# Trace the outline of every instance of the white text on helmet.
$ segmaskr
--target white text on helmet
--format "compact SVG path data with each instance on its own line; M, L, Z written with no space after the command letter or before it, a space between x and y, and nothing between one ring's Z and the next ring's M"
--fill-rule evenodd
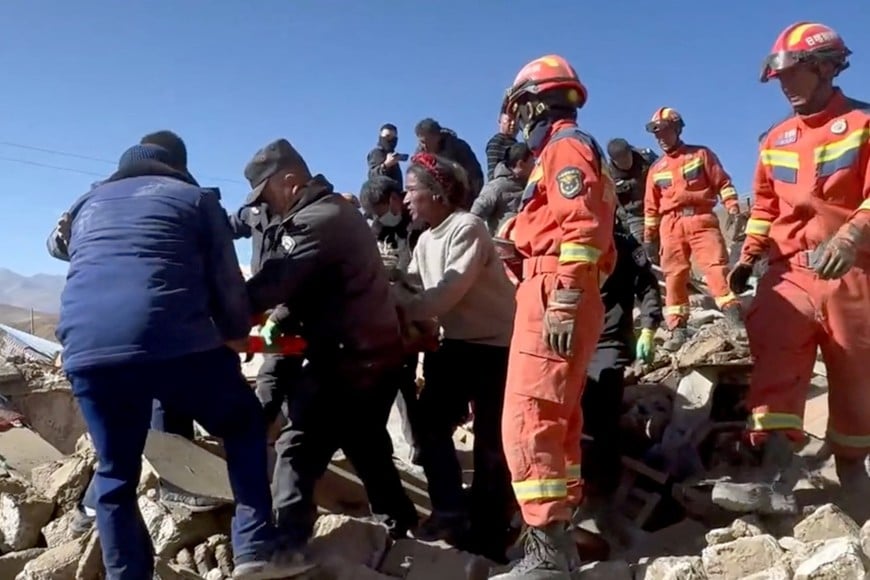
M837 34L831 31L827 31L825 32L820 32L806 38L806 44L811 47L812 47L818 44L823 44L837 39Z

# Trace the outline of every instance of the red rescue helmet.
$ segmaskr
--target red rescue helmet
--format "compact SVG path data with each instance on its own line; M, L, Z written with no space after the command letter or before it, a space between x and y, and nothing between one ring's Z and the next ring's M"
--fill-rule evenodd
M535 111L530 111L526 114L519 110L520 105L534 101L543 102L548 94L558 93L561 104L580 109L585 103L589 94L573 68L564 57L556 55L548 55L536 59L528 63L519 71L512 85L507 91L502 106L502 111L513 118L526 117L521 120L526 121L535 115Z
M661 107L655 111L649 122L645 126L646 132L654 133L668 126L673 126L678 133L684 128L685 124L681 116L677 110L669 107Z
M831 62L836 65L835 75L844 70L849 66L847 58L851 53L838 33L828 26L819 23L801 22L792 25L783 30L777 38L769 54L764 61L760 81L765 82L776 77L779 72L794 66L802 62Z

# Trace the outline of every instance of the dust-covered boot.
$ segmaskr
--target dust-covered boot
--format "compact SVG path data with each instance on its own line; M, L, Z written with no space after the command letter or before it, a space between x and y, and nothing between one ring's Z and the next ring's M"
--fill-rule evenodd
M784 432L773 431L769 433L758 454L758 465L743 467L735 477L720 481L715 484L712 491L712 501L717 505L732 512L777 515L795 514L799 511L793 490L802 473L800 460L794 452L793 445Z
M555 522L540 528L529 528L526 533L524 544L524 557L516 563L508 572L490 577L495 580L570 580L572 571L579 567L580 561L576 545L570 533L567 522Z
M674 352L680 349L688 340L688 331L684 322L671 330L671 336L662 346L663 349L670 352Z
M835 456L835 467L841 490L838 503L856 520L864 521L870 518L870 506L866 500L870 495L870 472L868 472L867 457L849 458Z

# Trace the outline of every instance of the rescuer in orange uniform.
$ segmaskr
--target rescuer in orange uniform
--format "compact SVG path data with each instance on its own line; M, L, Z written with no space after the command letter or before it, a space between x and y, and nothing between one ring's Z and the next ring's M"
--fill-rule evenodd
M729 176L713 151L706 147L684 144L680 138L685 124L679 113L672 108L664 107L657 110L645 129L654 134L664 154L648 171L644 205L644 241L648 251L656 240L660 241L661 265L666 283L666 323L673 336L664 347L674 351L688 339L686 324L689 313L688 284L691 272L691 257L695 259L718 306L729 321L738 327L742 323L739 302L727 285L728 256L718 219L713 210L720 198L731 218L739 213L738 196Z
M738 511L794 512L797 508L792 491L800 470L792 443L801 440L805 402L817 349L822 349L829 385L829 418L827 436L842 487L870 493L870 481L864 463L870 449L870 377L866 366L870 356L870 155L870 104L848 99L832 82L848 65L849 50L836 32L823 24L803 22L787 27L779 36L764 63L761 82L777 79L795 114L775 125L761 138L760 157L754 176L755 199L740 260L728 278L734 292L745 290L754 263L766 252L770 262L747 316L747 329L755 365L751 380L749 438L760 464L739 480L715 485L713 499L721 506Z
M616 196L601 148L593 138L577 129L576 110L584 105L588 94L571 65L562 57L551 55L536 59L521 69L505 98L504 109L521 126L525 140L538 159L530 178L511 235L523 262L523 278L517 290L517 309L510 353L503 420L504 445L514 489L529 531L526 537L525 556L511 571L495 578L564 579L581 563L569 530L572 511L581 500L580 461L581 416L580 402L588 365L602 329L604 311L599 288L614 267L613 227Z

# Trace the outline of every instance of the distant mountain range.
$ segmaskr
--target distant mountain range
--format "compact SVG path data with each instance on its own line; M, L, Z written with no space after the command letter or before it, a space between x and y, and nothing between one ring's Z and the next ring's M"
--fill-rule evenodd
M39 312L54 314L59 313L60 303L60 296L65 283L65 276L59 275L37 274L33 276L24 276L4 268L0 268L0 303L24 309L33 309Z

